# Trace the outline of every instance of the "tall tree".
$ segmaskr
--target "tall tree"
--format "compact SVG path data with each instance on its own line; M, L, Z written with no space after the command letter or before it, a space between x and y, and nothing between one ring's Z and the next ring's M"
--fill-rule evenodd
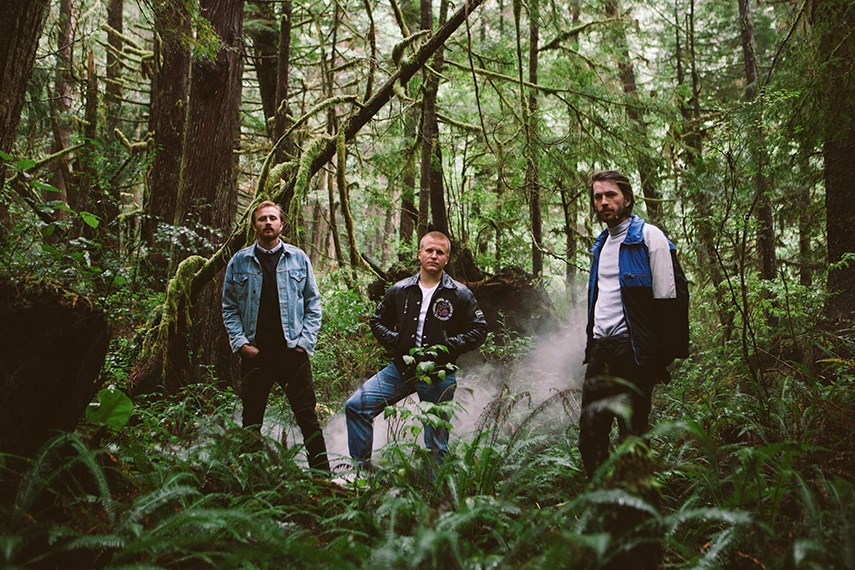
M142 240L151 248L155 246L155 237L159 224L173 224L178 201L178 192L186 117L189 95L190 54L188 46L191 35L190 15L184 0L153 0L155 37L154 48L154 65L151 92L151 107L149 119L149 129L153 136L155 154L146 187L147 192L143 206L145 215L141 227ZM169 265L161 255L152 255L148 266L157 275L165 275Z
M434 229L452 237L449 226L445 195L442 152L439 136L439 125L437 109L437 101L439 86L439 76L442 72L444 63L444 47L440 47L434 55L431 67L434 72L429 73L425 88L424 99L426 103L430 100L431 111L429 115L425 114L426 120L431 120L432 124L429 130L430 152L422 155L424 168L424 160L428 156L429 178L429 188L431 220ZM438 25L441 27L446 22L449 5L449 0L440 0L440 5ZM425 175L422 169L422 178ZM449 268L453 272L453 266Z
M814 0L812 7L814 21L818 35L821 72L821 95L824 130L823 156L825 165L825 201L828 263L833 264L828 274L828 290L834 294L828 299L827 312L831 317L852 322L855 317L855 259L850 258L855 252L855 233L851 228L855 215L855 202L852 198L852 167L855 162L855 70L855 44L852 40L852 34L855 29L855 4L846 0ZM851 256L847 263L843 258L847 255Z
M756 212L758 223L758 242L761 273L761 278L767 280L775 279L776 273L775 238L770 190L770 186L765 171L769 165L763 131L761 114L758 110L761 104L758 71L755 35L749 0L738 0L739 10L741 39L744 63L746 88L745 97L751 108L751 118L749 130L750 147L754 161L754 181Z
M520 103L523 110L523 127L525 134L525 145L524 156L526 164L525 179L525 189L529 212L532 253L532 274L537 277L542 276L543 266L542 225L536 145L537 141L536 125L537 101L533 88L537 83L537 58L539 6L538 0L529 1L530 41L528 63L528 79L532 87L527 96L524 78L524 68L522 50L522 39L521 20L522 4L521 0L514 0L514 17L516 36L516 47Z
M642 192L645 198L645 204L648 218L655 223L662 223L661 195L658 189L658 176L656 164L650 155L648 129L644 122L643 114L640 108L641 102L637 96L637 84L634 64L630 56L624 21L621 20L616 27L614 37L617 52L619 76L623 92L628 97L627 116L630 121L633 130L639 134L641 143L638 147L636 158ZM620 8L617 0L605 0L605 13L610 18L621 18Z
M417 133L419 118L419 107L414 104L409 104L404 111L402 119L405 153L402 158L403 162L401 180L401 201L398 236L402 246L398 252L399 260L409 259L412 255L409 247L418 221L418 215L415 199L416 194L415 189L416 174L415 153L419 147ZM400 5L400 10L394 10L402 35L405 39L410 36L411 30L416 29L420 26L420 12L414 0L404 0ZM408 96L412 95L412 85L408 83L405 87L405 91ZM397 5L393 0L393 7Z
M118 33L108 32L108 43L106 77L106 88L105 111L108 136L119 127L122 97L121 75L121 64L119 60L123 43L122 36L124 25L123 11L124 7L124 0L109 0L107 22L110 28Z
M291 128L290 109L289 105L291 42L293 0L285 0L282 5L282 12L279 23L276 83L275 98L273 140L277 141ZM281 163L289 160L295 156L295 148L293 137L290 137L281 145L276 157L277 163Z
M3 0L0 4L0 12L3 16L0 20L0 150L7 153L11 151L24 102L24 97L32 72L37 48L49 4L49 0L34 0L23 2L16 0ZM0 160L0 182L5 177L5 168Z
M421 159L417 232L419 238L427 233L432 213L435 218L437 213L431 211L432 198L435 193L432 187L436 173L440 172L439 176L441 185L441 165L436 157L439 150L438 134L435 130L438 124L436 117L436 102L439 78L426 67L422 73L422 113L419 131L419 142L421 146ZM420 7L420 30L431 32L433 28L433 9L431 0L421 0ZM438 57L443 48L441 46L434 58Z
M72 133L71 129L73 92L72 87L72 56L74 17L71 0L61 0L57 30L56 63L53 94L49 99L51 122L53 137L52 152L57 153L71 146ZM57 160L55 169L51 178L53 186L60 190L59 195L53 198L69 202L69 191L73 186L73 156L63 155ZM60 217L66 214L61 210L57 210L54 215Z
M280 28L274 9L274 4L257 0L248 0L245 27L246 34L251 42L252 52L250 59L255 70L262 102L262 108L269 134L273 134L273 122L278 104L277 99L277 82L279 39ZM290 10L290 2L288 8Z
M242 68L241 51L242 26L244 13L242 0L201 0L201 11L219 38L219 49L213 57L197 57L192 62L190 96L185 138L182 188L174 222L179 225L189 221L198 228L198 233L212 244L220 240L218 233L231 229L237 206L237 149L239 139ZM192 347L197 364L215 365L220 378L228 378L230 369L229 352L222 325L220 306L221 282L206 289L193 309L194 331ZM198 373L202 370L198 367L190 372ZM202 246L198 251L212 251Z

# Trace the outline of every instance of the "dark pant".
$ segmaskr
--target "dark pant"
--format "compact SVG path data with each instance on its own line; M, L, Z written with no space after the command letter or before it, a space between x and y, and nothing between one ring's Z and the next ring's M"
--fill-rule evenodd
M609 451L609 438L613 422L617 418L621 441L629 435L641 435L649 429L648 419L651 408L651 395L656 382L666 377L668 371L662 366L640 366L635 362L629 337L622 337L613 339L594 339L590 353L583 386L579 446L585 470L590 479L607 458ZM630 412L629 422L615 410L626 409Z
M288 349L280 350L264 350L252 359L242 359L242 374L241 397L243 408L243 427L260 431L269 394L275 382L283 388L303 437L307 451L309 468L330 472L325 443L316 411L316 398L313 385L311 368L308 355L304 352Z

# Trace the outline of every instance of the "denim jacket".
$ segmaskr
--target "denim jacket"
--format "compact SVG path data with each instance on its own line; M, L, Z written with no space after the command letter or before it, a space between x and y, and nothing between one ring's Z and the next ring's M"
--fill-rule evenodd
M288 348L301 348L309 354L313 353L321 323L321 307L320 298L310 260L304 251L290 244L284 244L284 249L276 268L281 323ZM222 295L222 316L228 333L232 352L238 352L245 344L254 344L256 332L262 284L262 268L255 254L255 244L236 252L227 266Z

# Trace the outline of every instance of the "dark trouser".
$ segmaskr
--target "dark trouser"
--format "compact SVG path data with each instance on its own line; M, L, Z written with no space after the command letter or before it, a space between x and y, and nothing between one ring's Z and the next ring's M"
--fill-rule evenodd
M316 411L316 398L313 385L311 368L308 355L304 352L288 349L280 350L264 350L252 359L242 359L242 374L241 397L243 408L243 427L260 431L268 397L274 383L279 383L283 388L303 437L308 457L309 468L330 472L325 442Z
M598 339L593 340L584 382L581 408L579 446L585 470L590 479L607 458L609 451L609 438L613 420L617 418L621 441L629 435L641 435L649 429L648 419L651 408L651 396L655 383L668 375L663 366L640 366L635 362L629 337ZM617 407L630 409L631 415L628 422L613 410Z

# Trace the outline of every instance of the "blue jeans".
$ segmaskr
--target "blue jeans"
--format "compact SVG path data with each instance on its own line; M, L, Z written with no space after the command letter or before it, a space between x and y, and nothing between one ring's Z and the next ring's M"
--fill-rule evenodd
M455 375L451 374L443 381L435 380L430 384L411 378L405 379L394 364L389 364L361 386L345 403L345 412L347 424L349 453L356 464L370 462L373 444L373 419L387 407L414 393L418 393L420 401L427 401L435 404L452 400L456 389ZM428 424L424 426L424 436L425 446L431 450L437 462L441 462L447 453L448 448L449 430L444 427L434 427Z

